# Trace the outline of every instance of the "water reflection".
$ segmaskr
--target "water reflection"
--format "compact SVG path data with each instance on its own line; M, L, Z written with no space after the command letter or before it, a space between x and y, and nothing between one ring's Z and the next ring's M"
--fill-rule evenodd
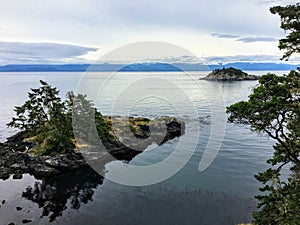
M246 198L240 195L228 194L224 193L220 190L215 192L199 189L198 187L192 188L188 186L179 186L178 182L170 180L156 185L141 187L130 187L117 184L104 179L90 168L81 168L83 169L69 172L59 176L48 179L36 180L27 187L23 186L18 193L22 192L22 199L14 198L0 198L5 203L2 203L0 212L1 224L10 224L11 221L18 225L22 223L18 221L31 221L31 224L53 224L60 225L103 224L107 225L114 224L132 225L139 224L181 224L237 224L241 222L251 222L251 212L256 208L256 202L251 198ZM15 182L26 182L27 175L23 179ZM11 182L14 181L10 179L4 182ZM4 193L3 197L8 195Z
M39 208L42 208L42 213L41 217L49 217L50 222L52 222L58 217L63 215L63 211L70 207L70 208L75 209L79 209L82 204L86 204L90 201L93 201L93 195L96 188L103 183L103 177L101 176L89 167L83 169L72 171L56 177L40 180L42 181L36 181L33 186L29 186L22 194L22 198L23 197L37 204L38 204Z

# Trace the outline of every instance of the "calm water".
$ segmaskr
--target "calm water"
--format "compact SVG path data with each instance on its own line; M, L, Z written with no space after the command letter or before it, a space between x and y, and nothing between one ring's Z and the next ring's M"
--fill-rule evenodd
M245 100L258 81L253 81L218 83L197 80L208 72L193 72L188 75L180 73L156 73L125 73L117 74L108 79L108 74L102 73L90 73L82 80L82 73L0 73L0 141L17 132L4 126L12 118L14 106L22 104L27 97L27 92L30 88L39 86L38 81L42 79L57 87L63 96L70 90L86 91L89 97L96 100L96 105L103 114L116 114L121 115L129 102L130 104L130 115L154 118L160 116L183 116L191 130L197 130L200 122L200 133L196 148L190 160L177 174L160 183L142 187L134 187L117 184L102 177L90 169L74 171L52 179L38 180L31 176L25 174L21 180L8 179L4 181L0 180L0 203L5 200L0 209L0 224L8 224L12 222L20 224L23 219L32 220L31 224L129 224L234 224L251 221L251 213L255 208L255 202L253 198L258 192L259 184L252 175L266 168L265 160L272 154L272 141L251 132L248 129L231 124L226 125L225 135L219 153L211 165L204 172L199 172L198 166L212 131L212 110L215 110L214 119L224 118L224 112L221 105L227 106L237 101ZM143 166L160 162L173 152L180 139L174 139L160 146L153 146L133 159L130 164ZM111 162L106 165L106 176L118 168L117 163ZM264 71L253 71L249 73L261 75ZM181 90L187 95L189 101L182 95ZM122 102L122 107L118 109L118 101ZM196 110L198 121L192 113ZM179 154L175 156L179 159L183 156ZM282 70L275 74L284 74ZM220 100L220 95L223 99L223 104ZM21 211L15 208L22 207Z

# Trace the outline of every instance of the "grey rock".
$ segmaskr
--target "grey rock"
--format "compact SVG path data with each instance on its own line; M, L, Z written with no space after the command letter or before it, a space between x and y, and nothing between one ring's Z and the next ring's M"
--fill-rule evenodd
M250 75L240 70L233 68L224 68L222 69L216 70L210 73L205 77L204 78L200 78L200 80L217 81L234 81L253 80L257 80L261 77L260 76L254 75Z
M88 165L81 153L77 152L66 153L53 156L36 156L26 152L16 147L21 146L24 148L24 139L28 136L22 132L10 137L6 143L0 143L0 179L8 179L12 174L14 179L21 179L23 174L27 173L32 175L39 179L40 178L51 177L70 170L88 166ZM174 118L165 117L154 120L152 124L143 123L136 125L136 130L138 131L135 135L141 139L145 139L147 141L140 143L138 143L132 146L134 149L123 145L117 138L110 134L108 134L103 141L106 151L100 151L100 155L98 146L95 152L97 152L95 160L106 160L108 151L113 157L119 160L129 161L134 157L145 149L154 142L162 142L156 144L161 144L173 138L181 136L184 132L184 123ZM150 131L149 126L153 126L155 134L153 139L147 139L150 135ZM93 148L87 148L87 153L93 153ZM158 138L163 134L165 135L163 141ZM162 123L166 124L167 130L163 129ZM135 149L141 150L137 152Z

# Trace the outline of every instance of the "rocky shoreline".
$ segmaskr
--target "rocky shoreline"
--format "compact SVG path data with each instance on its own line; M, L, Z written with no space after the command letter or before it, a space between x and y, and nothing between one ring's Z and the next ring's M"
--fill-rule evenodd
M34 147L34 143L30 143L26 141L27 135L23 131L9 138L6 143L0 143L0 179L8 179L12 174L14 179L21 179L23 174L27 173L34 176L39 179L47 177L51 177L67 171L89 166L79 150L68 153L61 154L57 154L53 156L36 155L32 154L30 150ZM133 127L132 131L137 138L146 139L150 134L149 126L158 125L162 120L165 122L167 130L163 140L157 143L159 145L176 137L178 137L184 134L184 123L179 119L168 117L164 117L153 120L149 120L144 118L129 118L132 127ZM142 152L126 147L112 135L109 135L103 143L103 144L111 155L115 157L116 159L129 161L138 154ZM156 141L151 141L141 146L143 151L145 149L151 144ZM106 160L104 156L102 160Z
M231 67L229 68L217 69L210 73L205 77L204 78L200 78L200 80L217 81L236 81L255 80L259 80L260 76L255 75L251 75L247 73L237 69Z

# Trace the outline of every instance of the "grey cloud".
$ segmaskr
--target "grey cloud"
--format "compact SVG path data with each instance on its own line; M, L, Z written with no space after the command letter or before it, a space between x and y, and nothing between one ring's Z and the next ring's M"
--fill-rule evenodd
M241 62L278 62L280 57L279 55L235 55L231 56L220 56L204 57L203 60L204 61L208 64L215 63L222 63Z
M149 58L151 57L143 58L142 58L138 60L109 60L99 61L97 62L103 63L122 64L129 64L138 62L141 63L152 63L156 62L167 63L173 64L171 63L201 63L202 61L203 60L198 57L193 55L184 55L180 56L171 56L157 57Z
M182 55L184 56L171 57L167 57L159 59L161 61L167 63L198 63L202 60L201 59L193 55Z
M260 34L273 34L278 32L279 28L275 18L270 14L268 9L258 9L253 6L254 4L249 1L242 0L214 1L206 0L198 1L200 0L177 1L167 0L162 2L150 1L134 1L134 5L128 4L127 0L125 5L114 5L114 8L110 8L112 15L115 15L122 23L135 24L142 24L143 27L148 25L156 27L161 26L168 28L172 27L197 30L215 31L227 33L234 33L238 32L242 34L247 34L251 33ZM259 22L262 26L256 26ZM260 23L262 19L265 23ZM109 2L115 2L114 0Z
M201 57L201 58L191 55L184 55L175 57L153 58L151 59L149 58L142 61L146 62L154 62L175 63L184 63L191 64L198 63L206 65L218 63L222 63L243 62L279 62L280 60L278 59L282 56L278 55L256 54L258 55L239 55L221 56L217 56ZM296 58L294 58L295 62Z
M73 59L78 62L78 57L82 56L91 51L96 51L98 48L94 48L81 46L67 44L49 43L34 43L12 42L0 42L0 64L8 64L31 63L65 63L69 59Z
M236 40L244 43L259 42L272 42L277 41L277 39L272 37L240 37L239 35L225 34L213 33L212 36L217 38L221 38L236 39Z
M192 55L185 55L173 57L174 56L155 58L150 58L140 59L139 61L140 63L147 62L157 62L170 63L170 64L174 63L199 64L207 65L219 63L245 62L279 62L281 57L281 55L280 55L255 54L257 55L239 55L219 56L215 56L199 57ZM137 61L105 61L102 63L116 63L127 64L134 63ZM292 56L293 61L298 61L299 63L299 58L293 57Z
M260 42L271 42L278 41L278 39L271 37L247 37L243 38L240 38L236 40L244 43Z
M234 38L239 38L239 36L238 35L224 34L213 33L212 36L219 38L227 38L231 39Z
M190 30L195 31L204 31L208 33L237 33L245 36L251 34L259 36L265 35L270 36L281 35L282 31L278 25L278 18L270 13L268 7L262 6L257 7L252 1L246 0L228 0L224 1L198 0L175 1L171 0L160 1L154 0L150 0L136 1L138 0L126 1L113 0L107 1L102 0L72 1L68 0L62 1L58 5L56 1L40 1L30 0L22 2L15 0L10 0L1 5L0 12L3 23L8 27L19 27L18 21L22 21L22 26L34 27L29 34L40 40L46 39L55 40L70 40L77 43L101 43L119 38L124 39L126 33L138 33L156 31L176 31L185 32ZM27 33L20 28L17 33L6 29L5 34L11 36L26 34ZM32 13L28 17L28 12Z
M281 5L294 4L297 2L294 0L256 0L255 3L259 5L267 5L274 6L275 4L277 5Z

